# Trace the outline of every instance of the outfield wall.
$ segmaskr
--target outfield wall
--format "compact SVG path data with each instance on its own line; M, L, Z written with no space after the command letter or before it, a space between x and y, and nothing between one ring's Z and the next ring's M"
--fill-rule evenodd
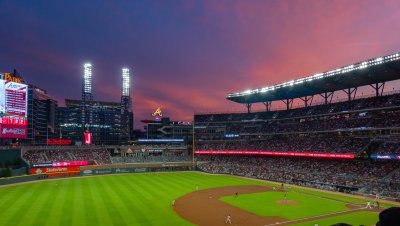
M80 166L80 175L84 176L108 174L129 173L157 172L183 171L188 171L195 170L192 162L182 162L178 163L163 163L141 164L120 164L100 165Z

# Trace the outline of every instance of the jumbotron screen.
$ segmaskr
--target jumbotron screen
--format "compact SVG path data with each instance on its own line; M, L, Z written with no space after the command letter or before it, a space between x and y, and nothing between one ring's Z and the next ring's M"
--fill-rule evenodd
M0 138L26 138L27 130L27 103L28 85L14 82L0 79Z

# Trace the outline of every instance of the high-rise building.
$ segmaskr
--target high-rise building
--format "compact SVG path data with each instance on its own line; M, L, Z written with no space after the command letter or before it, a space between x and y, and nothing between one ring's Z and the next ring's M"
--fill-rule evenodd
M36 86L30 84L28 87L28 114L27 137L24 142L25 143L33 145L46 145L48 139L53 139L58 137L58 133L59 129L57 123L57 110L58 104L56 100L52 99L50 95L48 95L47 91Z

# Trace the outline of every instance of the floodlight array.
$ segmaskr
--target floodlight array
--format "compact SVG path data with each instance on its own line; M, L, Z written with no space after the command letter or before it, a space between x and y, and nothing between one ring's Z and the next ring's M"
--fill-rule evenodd
M302 78L289 81L279 84L256 89L247 90L242 92L234 93L227 94L227 98L230 98L244 96L272 91L277 89L304 83L305 82L309 82L320 79L353 71L357 70L361 70L367 68L371 66L377 65L393 61L400 60L400 53L394 54L382 57L379 57L361 62L355 64L349 65L322 73L317 73L313 75Z
M129 69L127 68L123 68L122 71L122 78L123 76L122 85L122 96L129 96L130 94L130 78Z
M85 63L84 66L84 92L87 93L91 93L92 87L91 80L92 82L92 65L89 63Z

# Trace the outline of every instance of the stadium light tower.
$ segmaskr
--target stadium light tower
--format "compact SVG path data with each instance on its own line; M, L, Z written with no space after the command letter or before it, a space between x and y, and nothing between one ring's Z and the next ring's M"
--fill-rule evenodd
M84 66L84 77L83 92L86 93L92 93L92 65L89 63L85 63Z
M130 71L129 69L125 67L126 68L122 68L122 82L121 103L121 121L123 126L121 128L121 143L130 139L133 131L133 122L132 101L130 95L130 86L131 84Z
M81 109L82 115L81 119L82 127L82 135L83 137L83 132L90 129L89 128L92 123L92 112L91 105L93 101L92 88L92 64L88 63L83 64L84 70L82 88L82 102Z
M125 97L129 97L130 95L130 72L128 68L123 68L122 71L122 96Z

